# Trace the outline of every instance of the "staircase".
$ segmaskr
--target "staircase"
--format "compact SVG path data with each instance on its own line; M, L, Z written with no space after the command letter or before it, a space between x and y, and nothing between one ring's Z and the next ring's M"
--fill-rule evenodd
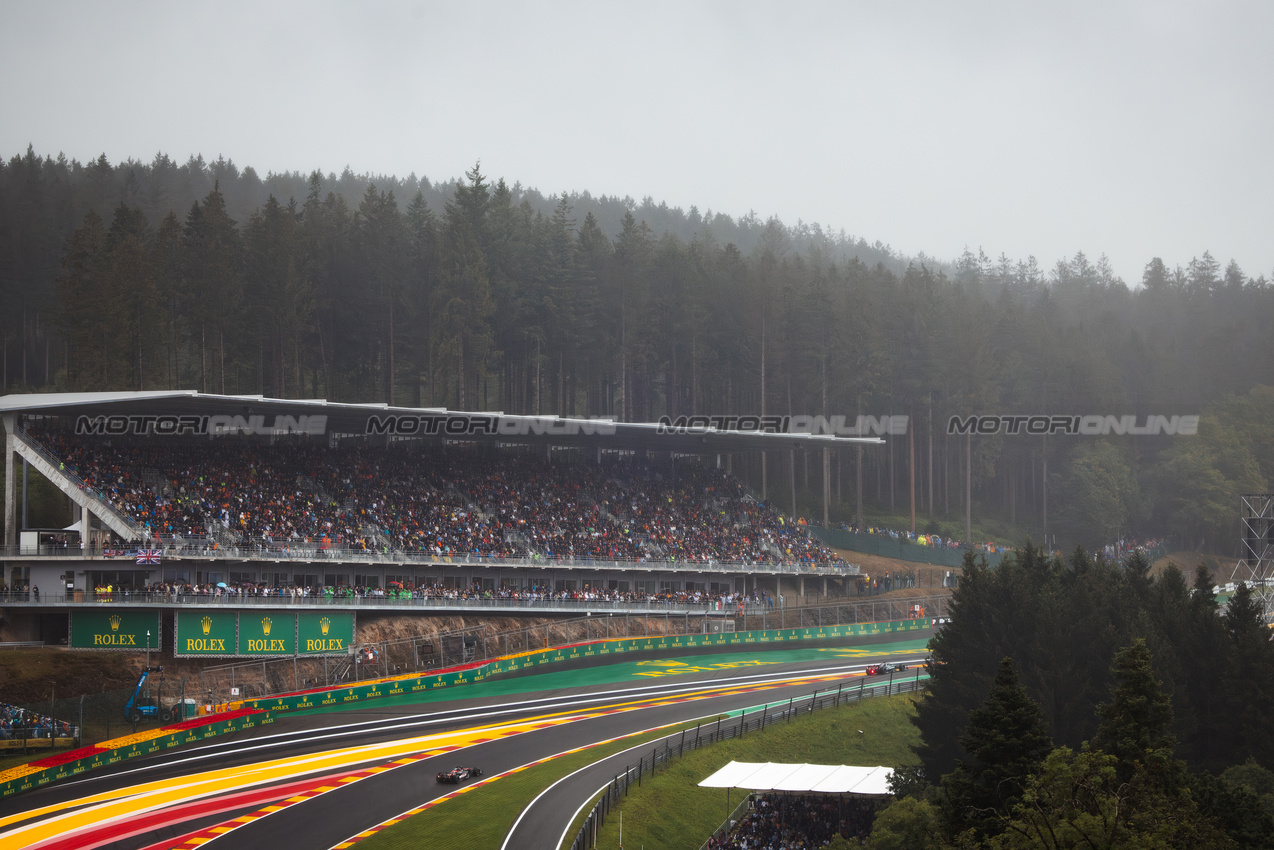
M216 542L218 549L222 550L233 549L237 548L239 544L239 535L229 529L224 527L218 522L212 522L205 526L209 537Z
M108 528L126 541L139 541L148 538L146 530L107 499L104 493L87 484L50 452L26 434L24 429L16 428L13 435L15 452L83 509L95 516Z
M169 482L159 471L152 469L142 469L140 476L143 483L152 493L157 500L171 495L171 486Z

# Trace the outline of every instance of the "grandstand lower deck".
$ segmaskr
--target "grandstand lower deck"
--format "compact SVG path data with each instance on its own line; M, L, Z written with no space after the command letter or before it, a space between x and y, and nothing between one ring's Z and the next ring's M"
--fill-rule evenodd
M463 563L416 565L390 562L364 563L267 560L225 561L198 559L161 560L158 564L144 566L104 559L38 558L6 561L7 587L0 591L0 599L39 603L121 600L148 596L160 602L176 596L205 596L217 600L270 600L288 602L325 598L357 598L368 602L419 599L502 599L515 601L584 600L659 602L671 599L698 604L777 600L810 596L858 596L883 588L872 588L867 577L851 574L785 572L763 564L750 571L710 572L689 565L679 570L666 565L587 566L547 563L536 566Z

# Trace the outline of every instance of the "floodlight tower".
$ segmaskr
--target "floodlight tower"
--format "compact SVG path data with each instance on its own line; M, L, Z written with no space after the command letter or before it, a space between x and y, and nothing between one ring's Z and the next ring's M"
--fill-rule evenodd
M1231 577L1231 581L1250 581L1254 583L1253 594L1262 601L1266 621L1269 622L1274 611L1274 494L1247 494L1241 496L1242 506L1242 535L1239 560Z

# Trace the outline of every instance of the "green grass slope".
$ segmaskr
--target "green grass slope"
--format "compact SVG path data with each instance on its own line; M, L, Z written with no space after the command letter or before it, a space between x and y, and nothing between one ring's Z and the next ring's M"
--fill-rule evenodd
M838 709L823 710L768 727L764 730L691 752L632 791L617 810L613 809L599 836L597 848L619 848L620 809L623 813L623 846L627 848L656 848L696 850L728 816L726 790L700 788L697 783L731 761L898 766L916 761L910 747L920 740L910 720L914 703L909 696L871 699ZM747 792L731 790L728 807L732 809Z

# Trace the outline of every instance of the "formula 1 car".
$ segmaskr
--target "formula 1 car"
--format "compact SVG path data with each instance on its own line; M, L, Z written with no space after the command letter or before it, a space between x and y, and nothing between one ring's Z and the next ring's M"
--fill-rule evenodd
M902 672L908 669L906 664L900 663L888 664L890 663L880 663L867 666L865 673L869 676L885 675L895 672Z
M448 771L439 772L436 776L437 782L447 784L457 784L469 778L480 777L482 774L481 768L458 766Z

